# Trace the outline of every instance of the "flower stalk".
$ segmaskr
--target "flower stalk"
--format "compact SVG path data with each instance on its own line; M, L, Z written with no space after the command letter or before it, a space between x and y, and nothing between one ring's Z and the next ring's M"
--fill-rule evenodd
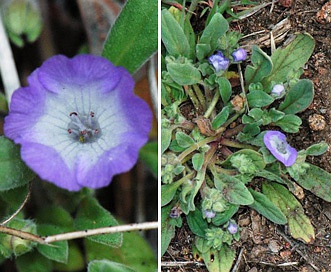
M8 105L10 105L11 98L14 91L20 87L20 83L17 71L12 52L10 46L8 38L6 33L0 13L0 66L0 70L3 83Z

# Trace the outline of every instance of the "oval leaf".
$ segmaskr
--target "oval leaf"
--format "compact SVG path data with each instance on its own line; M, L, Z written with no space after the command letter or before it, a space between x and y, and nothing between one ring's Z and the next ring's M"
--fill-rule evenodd
M139 157L149 168L153 174L157 177L158 171L158 145L157 141L153 141L148 143L140 149L139 153Z
M200 171L203 165L205 156L204 157L204 153L197 153L193 155L192 160L193 167L196 171Z
M133 269L120 263L113 262L108 260L93 260L95 261L91 261L88 266L88 272L105 272L109 271L116 272L136 272Z
M164 185L161 186L161 206L164 206L171 202L171 201L175 195L176 192L178 188L185 180L184 178L180 180L179 181Z
M260 81L271 73L273 66L273 64L269 56L257 46L255 44L252 48L252 62L254 66L247 66L244 74L247 87L250 83L255 83L260 82Z
M105 43L102 55L110 60L115 66L123 66L132 74L155 52L157 51L158 45L158 5L157 1L153 0L139 1L141 0L128 0L125 5L110 32Z
M265 92L261 90L251 90L247 95L247 100L249 107L253 108L254 107L258 107L256 108L267 106L274 102L274 98L273 98Z
M232 94L232 87L230 82L227 78L223 77L218 77L216 80L217 83L219 87L219 90L222 100L225 104L229 101Z
M308 60L313 52L315 43L313 38L309 34L305 33L303 34L299 34L287 47L283 48L279 48L272 54L271 58L273 66L272 74L266 78L262 82L264 86L266 86L273 81L276 82L285 82L287 79L287 77L291 72L299 70Z
M285 216L278 207L273 204L264 194L257 192L253 189L249 188L250 193L253 195L255 202L249 206L265 217L271 221L277 224L286 224L287 220Z
M67 263L68 259L68 242L66 241L58 241L48 245L37 244L37 250L44 256L49 259L62 263ZM57 226L54 225L38 224L38 234L44 236L59 234L63 232L63 230Z
M254 200L254 199L251 194L243 183L235 177L224 174L219 174L216 176L214 176L215 187L222 192L224 196L230 203L240 205L248 205L253 204Z
M190 45L184 32L180 25L173 16L167 9L163 9L161 13L161 35L162 41L167 50L169 54L175 57L182 56L189 57L190 49ZM152 1L156 3L158 1ZM157 31L157 25L156 28Z
M306 155L314 156L318 156L324 154L328 149L328 144L326 142L322 142L320 143L311 145L311 146L306 149Z
M212 127L213 129L217 129L226 122L229 116L230 112L230 108L229 106L225 106L220 113L218 113L212 121Z
M196 235L201 237L205 237L205 230L208 229L208 225L207 221L203 219L202 212L199 210L201 209L196 208L196 209L188 214L186 218L187 218L187 222L189 226L191 231Z
M3 136L0 136L0 181L1 179L0 186L0 191L3 191L19 187L24 185L33 179L35 175L24 163L21 159L20 154L20 150L19 146L14 144L11 140L8 139Z
M180 63L172 62L167 64L167 69L169 73L169 74L174 81L180 85L192 85L198 83L201 79L201 75L198 69L193 66L192 64L188 63Z
M202 256L207 267L208 271L215 272L230 272L231 268L236 256L236 251L226 245L223 245L220 250L220 251L217 250L212 248L208 251L204 253L202 253Z
M291 133L297 133L299 130L301 123L302 125L302 119L297 116L293 114L288 114L283 117L283 118L273 124L280 127L283 131Z
M314 165L308 163L309 167L302 176L301 174L299 178L296 182L299 184L299 185L315 194L317 196L323 199L328 202L331 202L331 174L320 168Z
M309 218L305 214L303 209L299 201L283 186L279 184L271 182L266 182L262 184L262 189L263 193L278 207L287 218L289 227L290 233L293 238L301 240L307 243L311 243L315 238L314 228L311 224Z
M280 104L279 109L281 111L288 114L295 114L304 110L310 105L313 100L314 94L314 89L313 84L310 80L306 79L302 79L304 80L300 80L291 88L286 96L284 101Z
M175 136L177 141L178 145L183 148L186 148L194 144L195 143L193 139L188 135L186 133L182 132L178 131L180 132L177 132Z
M74 223L78 230L83 230L99 228L104 227L116 226L119 224L114 217L105 209L99 204L95 198L91 197L85 197L81 202L79 206L78 211ZM113 234L107 234L88 237L87 239L89 239L99 243L114 247L119 247L122 243L122 233L115 233Z

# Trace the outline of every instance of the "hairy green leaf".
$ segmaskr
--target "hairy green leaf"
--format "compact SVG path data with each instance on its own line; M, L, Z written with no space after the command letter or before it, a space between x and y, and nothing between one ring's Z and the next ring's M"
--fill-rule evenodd
M30 271L39 272L50 272L54 271L53 269L53 265L51 260L45 257L38 253L38 251L32 251L34 252L29 252L21 256L15 260L16 268L17 266L18 271L23 272L32 272Z
M331 202L331 174L322 169L321 168L314 165L308 163L309 167L302 176L301 174L298 180L295 181L299 184L299 185L315 194L317 196L323 199L328 202Z
M33 179L35 175L24 163L21 159L20 154L20 146L16 145L10 140L4 137L5 136L0 136L0 191L4 191L22 186L24 185Z
M302 119L297 116L293 114L288 114L278 121L274 123L274 125L279 126L283 131L291 133L297 133L299 130L301 123L302 125Z
M306 155L315 156L319 156L325 153L328 149L328 144L325 142L319 142L321 143L314 144L310 146L306 149Z
M232 94L232 87L230 82L227 78L223 77L219 77L216 79L216 83L217 83L219 87L219 91L223 102L225 104L229 101Z
M181 179L181 180L174 182L170 184L162 185L161 188L161 206L164 206L171 202L178 188L182 185L185 180L186 179Z
M288 76L291 72L299 70L307 62L313 51L315 42L313 38L309 34L305 33L303 34L299 34L289 45L284 48L279 48L272 54L271 58L273 65L272 74L266 78L264 78L262 82L264 86L268 85L272 82L286 82Z
M304 110L310 105L313 100L314 95L314 91L313 84L310 80L306 79L302 79L297 82L289 91L286 96L284 101L280 104L279 109L281 111L287 114L295 114Z
M189 57L190 53L190 46L184 31L180 25L170 12L166 9L163 9L161 13L161 35L162 41L167 50L169 54L175 57L182 56Z
M127 266L120 263L115 262L107 260L93 260L95 261L91 261L88 265L88 272L104 272L108 271L117 272L133 272L137 271Z
M200 171L203 165L205 156L204 157L204 153L197 153L193 155L192 160L193 167L196 171Z
M172 79L177 83L181 85L192 85L198 83L201 79L201 75L198 69L193 66L193 64L189 63L181 63L171 62L167 64L167 69Z
M311 243L315 238L314 228L311 224L309 218L305 214L303 209L299 201L283 186L279 184L272 182L264 182L262 185L262 190L265 195L278 207L287 218L289 227L290 233L293 238L301 240L307 243Z
M267 106L274 102L274 98L269 95L265 92L261 90L251 90L247 95L247 100L249 107L262 107Z
M287 220L285 216L280 209L271 202L265 195L254 190L250 188L249 189L250 193L252 194L254 199L254 203L250 205L249 206L271 221L277 224L286 224Z
M158 145L157 141L153 141L148 143L140 149L139 153L139 157L149 168L153 174L157 177L158 171Z
M219 174L216 176L214 176L215 187L222 192L224 196L230 203L240 205L248 205L253 204L254 200L251 194L243 183L235 177L224 174Z
M262 79L266 77L271 73L273 66L273 64L269 56L258 47L258 46L254 45L252 48L252 62L254 66L252 66L248 65L246 68L244 76L245 76L245 80L247 87L250 83L254 83L261 82Z
M187 218L187 222L189 226L191 231L196 235L202 237L206 236L205 235L205 230L208 229L208 224L206 220L204 218L203 220L202 212L199 210L201 209L196 208L196 209L188 214L186 218Z
M163 256L167 249L172 239L175 235L175 228L176 226L180 227L182 225L176 225L175 221L177 220L172 218L169 215L172 208L170 205L168 206L162 207L161 212L161 256Z
M236 254L235 250L231 248L226 245L223 245L220 250L220 251L217 250L212 248L208 251L205 253L201 253L207 268L209 272L230 272L231 268L236 256Z
M212 121L212 127L213 129L217 129L226 122L229 116L230 112L230 107L228 106L224 106L226 107L223 107L220 113L218 113Z
M204 59L207 55L211 54L216 50L218 43L218 39L225 34L228 29L229 29L229 25L226 19L220 13L216 13L212 18L209 23L203 31L203 32L200 38L199 44L197 44L197 56L199 60L200 60ZM202 47L209 50L201 50Z
M56 262L67 263L68 259L68 242L66 241L57 241L59 242L55 242L50 245L46 245L38 244L37 247L38 252L40 253L47 258L56 261ZM39 224L38 225L38 234L44 236L48 236L62 233L63 229L55 225Z
M158 45L158 5L157 1L153 0L139 1L141 0L128 0L122 10L110 32L105 43L102 55L111 61L115 65L124 67L132 74L155 52L157 51Z
M118 224L117 220L105 209L102 207L94 197L85 197L81 202L78 209L78 212L74 221L75 226L78 230L82 230L93 229L103 227L117 226ZM121 246L122 242L122 233L115 233L113 234L106 234L88 237L87 239L89 239L99 243L107 245L111 247L117 247Z

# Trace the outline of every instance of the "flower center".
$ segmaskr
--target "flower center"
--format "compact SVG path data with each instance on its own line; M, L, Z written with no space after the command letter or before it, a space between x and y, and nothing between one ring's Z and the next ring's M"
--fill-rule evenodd
M71 112L69 115L71 120L69 124L68 123L68 128L67 130L71 138L80 142L81 143L88 143L96 141L100 136L101 133L99 124L94 115L95 115L93 111L90 112L90 113L86 115L75 112Z
M286 154L287 152L287 144L285 142L281 141L277 141L276 143L276 147L277 151L278 151L283 154Z

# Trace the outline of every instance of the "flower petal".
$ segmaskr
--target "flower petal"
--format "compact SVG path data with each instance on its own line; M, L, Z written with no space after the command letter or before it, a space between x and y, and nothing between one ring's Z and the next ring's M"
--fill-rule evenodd
M108 88L112 89L117 84L117 80L120 76L120 71L106 59L101 57L89 55L79 55L71 59L69 59L62 55L58 55L49 59L44 63L39 72L39 79L46 89L52 92L57 93L61 92L63 89L72 88L74 84L78 88L86 84L94 83L99 81L103 82L109 78L110 77L113 79Z
M286 136L282 133L278 131L267 131L264 136L264 143L273 156L287 167L288 167L294 164L297 157L297 150L289 145L286 141Z
M5 121L5 135L22 145L22 158L40 177L55 184L60 187L73 191L79 190L83 187L98 188L107 186L114 175L127 171L133 167L137 160L139 150L147 141L152 119L151 112L147 104L133 93L134 82L131 76L124 68L116 67L107 60L101 57L85 55L80 55L71 59L59 55L48 60L29 77L29 87L17 90L13 97L10 112ZM86 143L83 136L87 130L90 135Z

